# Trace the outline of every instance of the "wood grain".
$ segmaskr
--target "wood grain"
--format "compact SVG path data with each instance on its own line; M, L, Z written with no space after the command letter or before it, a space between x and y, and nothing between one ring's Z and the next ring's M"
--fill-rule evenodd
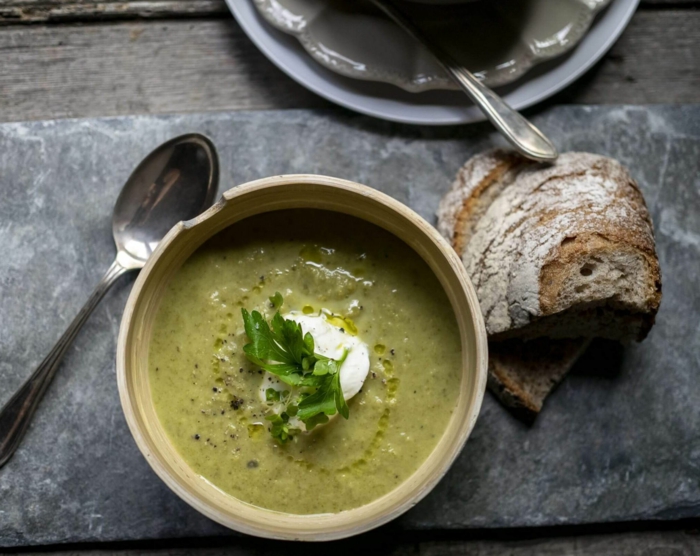
M506 554L510 556L638 556L642 555L697 556L700 552L700 538L680 532L636 533L571 537L505 542L492 540L484 541L430 542L420 543L416 552L412 552L404 548L392 553L392 556L406 556L415 554L419 556L497 556ZM194 553L189 556L200 556Z
M0 5L0 24L27 23L50 21L79 21L101 19L132 18L210 17L215 15L220 16L229 13L224 0L4 0ZM642 7L687 6L700 6L700 0L642 0Z
M83 24L16 25L0 28L0 121L218 110L303 108L328 106L327 102L298 85L270 63L244 34L232 18L122 22ZM559 95L555 100L580 103L652 103L700 101L700 57L696 54L700 40L700 12L689 10L639 11L621 38L606 58L579 82Z
M309 107L325 105L323 101L285 76L266 59L233 21L228 20L207 20L75 25L58 25L12 26L0 30L0 121L32 119L216 110Z
M159 18L182 17L198 17L229 14L227 7L223 0L109 0L103 1L81 0L6 0L0 6L0 24L43 22L48 21L73 21L124 18Z
M633 18L629 26L608 54L590 71L581 79L552 99L549 103L610 104L620 103L637 104L670 103L700 103L700 59L697 46L700 42L700 11L668 11L639 11Z
M342 541L321 544L281 543L258 539L242 538L226 545L219 543L212 547L200 547L157 549L151 547L129 550L115 550L110 548L85 550L81 552L23 552L24 556L249 556L266 556L283 553L288 556L314 556L331 553L380 553L386 556L623 556L655 555L690 556L700 556L700 536L679 531L661 532L638 532L598 535L557 537L549 539L511 540L507 541L497 540L410 541L402 538L402 533L391 539L382 539L362 537ZM13 552L4 552L9 556Z

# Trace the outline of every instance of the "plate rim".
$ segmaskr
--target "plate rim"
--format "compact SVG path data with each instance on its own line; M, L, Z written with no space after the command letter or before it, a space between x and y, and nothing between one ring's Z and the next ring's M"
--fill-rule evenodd
M299 84L323 98L353 111L393 122L416 125L456 125L480 122L486 119L475 106L470 104L450 106L445 104L425 105L398 105L391 111L386 111L387 105L396 104L396 99L382 98L366 93L352 91L343 81L360 81L336 74L313 60L295 38L273 27L258 12L251 0L226 0L227 5L243 31L264 55L277 67ZM603 20L617 16L611 28L600 42L586 54L584 59L563 78L522 99L512 99L518 89L532 82L526 75L511 85L514 89L503 96L515 110L521 110L532 106L552 96L575 81L596 64L618 39L629 23L641 0L613 0L594 22L586 35L575 48L565 55L562 64L571 63L583 46L591 42L590 36L600 29ZM290 67L285 55L295 57L305 68L302 75ZM558 66L542 75L547 76L563 66ZM410 95L419 95L425 93L406 93L396 87L397 91ZM376 84L385 87L395 87L387 84ZM291 47L282 43L290 41ZM443 91L457 95L459 92Z

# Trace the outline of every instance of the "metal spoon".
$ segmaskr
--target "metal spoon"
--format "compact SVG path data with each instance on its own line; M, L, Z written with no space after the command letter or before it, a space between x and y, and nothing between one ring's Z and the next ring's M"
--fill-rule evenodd
M118 198L114 209L112 225L117 252L116 258L84 306L51 351L34 372L0 411L0 468L8 461L17 448L42 397L56 372L67 349L99 302L113 283L126 272L141 269L160 240L177 222L193 218L211 205L218 187L219 171L218 157L214 146L209 139L199 134L187 134L168 141L149 154L129 177Z
M539 130L490 89L484 85L471 73L440 47L426 36L401 9L396 6L393 0L370 0L405 31L429 50L445 70L519 153L530 159L538 161L553 161L558 157L558 153L552 142Z

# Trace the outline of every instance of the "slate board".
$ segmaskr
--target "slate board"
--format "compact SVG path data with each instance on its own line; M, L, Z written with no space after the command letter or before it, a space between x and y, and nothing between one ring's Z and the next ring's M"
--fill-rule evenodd
M531 429L515 420L487 393L475 431L449 474L425 500L389 527L408 529L532 526L700 516L700 290L700 106L608 107L562 107L538 114L533 119L564 150L584 150L613 156L629 167L643 189L654 220L663 275L663 300L657 323L646 342L623 349L600 342L547 402L543 413ZM221 189L268 175L299 172L323 173L359 181L389 193L433 222L436 206L460 165L471 155L500 141L487 125L452 128L418 128L382 122L340 110L218 113L6 124L0 126L0 403L4 403L42 358L82 304L114 255L110 231L111 208L125 178L145 154L167 138L189 131L208 133L220 150L222 166ZM0 546L232 534L197 513L169 491L151 471L130 437L119 405L114 372L115 339L132 278L121 281L99 307L67 357L18 453L0 472Z

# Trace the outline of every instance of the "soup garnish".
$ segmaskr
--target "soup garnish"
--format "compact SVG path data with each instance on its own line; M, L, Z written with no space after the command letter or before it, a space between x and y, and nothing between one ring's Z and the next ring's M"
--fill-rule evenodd
M249 361L276 377L292 389L280 390L271 387L264 390L265 401L271 406L277 406L264 418L271 422L270 433L278 442L285 443L303 430L311 431L318 425L327 423L329 417L338 413L348 420L349 410L341 383L341 369L350 371L344 373L343 383L357 382L357 374L361 375L360 387L370 367L367 353L360 353L359 362L347 361L351 350L357 347L366 352L366 345L345 347L343 341L331 340L330 349L342 350L338 358L329 357L317 351L314 337L306 328L319 330L321 336L327 337L332 331L333 324L327 322L325 315L321 314L315 317L290 313L291 318L285 318L278 312L283 303L283 296L277 291L270 299L270 305L277 310L269 325L260 312L241 309L246 334L250 341L243 349ZM315 327L308 322L313 319L322 319ZM345 328L339 328L341 334L345 333ZM366 358L367 365L362 365ZM332 316L336 320L341 318Z

